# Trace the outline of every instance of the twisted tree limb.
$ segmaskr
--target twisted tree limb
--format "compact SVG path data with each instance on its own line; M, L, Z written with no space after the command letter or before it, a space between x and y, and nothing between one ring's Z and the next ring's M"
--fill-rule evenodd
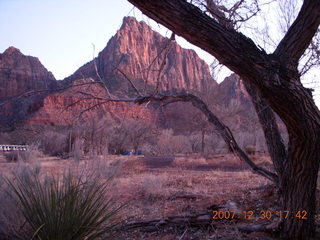
M193 106L199 109L207 118L210 123L214 126L216 130L223 139L229 148L229 150L237 156L241 160L247 163L255 173L259 174L278 184L278 176L274 173L268 170L263 168L256 165L239 146L229 128L220 121L218 117L211 112L206 104L198 97L192 94L186 93L187 94L169 95L158 95L141 97L137 98L134 102L138 104L142 104L150 101L154 101L166 103L181 102L191 102Z

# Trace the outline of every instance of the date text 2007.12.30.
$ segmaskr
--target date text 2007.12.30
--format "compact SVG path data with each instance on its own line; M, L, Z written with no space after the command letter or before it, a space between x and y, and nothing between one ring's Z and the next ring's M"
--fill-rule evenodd
M243 219L251 220L254 219L271 219L276 217L281 219L294 218L305 220L307 219L307 211L305 210L299 210L294 212L292 211L281 210L277 211L266 210L256 211L249 210L247 211L238 212L230 210L214 210L216 211L212 211L212 219L215 220L222 220Z

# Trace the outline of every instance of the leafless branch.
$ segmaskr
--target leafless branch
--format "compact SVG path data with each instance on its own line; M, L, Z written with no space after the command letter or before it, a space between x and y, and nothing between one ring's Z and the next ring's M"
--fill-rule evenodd
M139 91L131 80L121 69L117 68L116 67L117 72L118 70L130 84L137 94L138 96L142 96L141 95L140 91Z
M205 12L216 20L221 24L227 28L234 29L240 29L241 24L249 20L253 17L256 16L260 9L259 5L257 0L252 1L238 0L228 1L228 2L220 0L197 0L192 2Z
M111 95L109 90L105 82L104 80L103 82L103 78L100 75L98 71L97 65L96 63L96 59L94 56L93 60L94 68L95 68L95 72L99 80L96 82L100 83L100 84L106 91L109 97L112 98L112 95ZM93 55L95 55L95 45L93 44L92 43L93 47Z
M278 176L274 173L262 168L257 166L238 145L229 128L220 121L218 117L211 112L207 106L201 99L194 95L190 94L179 94L177 95L155 95L138 98L133 102L140 104L151 101L155 101L167 103L178 102L178 101L185 102L191 102L193 106L197 108L207 117L208 121L212 124L223 139L229 148L231 152L232 152L238 157L249 165L254 172L259 174L263 176L276 183L278 182Z
M166 60L168 54L171 47L171 42L175 40L175 35L176 34L172 33L170 38L167 43L165 47L164 55L163 60L161 63L160 68L158 72L157 80L155 89L154 94L154 95L158 93L159 93L160 78L162 74L162 73L167 61Z
M71 85L73 86L69 86L58 88L52 89L34 90L23 93L19 95L13 96L6 99L0 103L0 106L4 105L15 100L23 98L42 93L55 93L63 91L70 88L75 87L87 85L91 85L96 83L98 82L85 82L87 83L82 83Z

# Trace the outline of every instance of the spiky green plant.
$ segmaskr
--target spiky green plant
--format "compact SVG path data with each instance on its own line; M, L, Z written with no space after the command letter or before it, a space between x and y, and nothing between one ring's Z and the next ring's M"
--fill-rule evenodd
M110 181L102 181L93 177L75 177L70 171L59 178L48 176L41 180L40 174L29 174L19 175L15 174L15 180L6 180L8 184L12 189L16 200L26 220L29 224L34 234L33 239L48 240L76 240L81 239L92 240L101 237L108 239L114 232L119 223L114 220L121 207L115 205L115 203L112 199L107 197L107 192Z

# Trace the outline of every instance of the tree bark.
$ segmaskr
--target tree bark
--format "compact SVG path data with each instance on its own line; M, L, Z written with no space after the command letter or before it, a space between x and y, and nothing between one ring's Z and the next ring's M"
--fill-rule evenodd
M204 128L201 130L201 153L204 154L205 148L205 134L206 132Z
M268 151L272 160L274 167L279 178L281 178L283 171L283 163L287 157L287 153L285 145L280 133L279 128L277 124L275 115L267 102L259 96L258 92L249 84L246 82L243 83L247 91L250 96L254 106L259 119L259 121L263 130L267 145Z
M314 223L316 211L316 204L315 199L318 171L319 167L320 147L320 131L315 132L305 129L311 135L310 138L303 141L290 134L289 141L288 158L284 165L284 171L281 180L281 188L283 200L283 209L290 211L291 214L290 219L283 219L280 226L281 233L281 237L285 238L288 237L294 237L298 239L308 239L308 236L312 236L315 231L315 227ZM305 214L301 211L306 211L306 219L302 219L298 212Z
M293 212L307 210L308 220L293 218L282 219L281 232L282 237L293 239L307 239L314 234L315 200L315 190L320 158L320 113L312 98L311 92L302 86L297 68L298 61L310 43L320 24L320 0L304 0L300 13L273 54L268 54L263 50L258 48L251 39L232 29L228 29L204 13L200 9L184 0L129 0L145 14L162 24L177 34L216 57L220 62L236 73L246 82L251 85L279 116L286 125L289 136L288 154L284 162L280 182L283 205L283 209Z

